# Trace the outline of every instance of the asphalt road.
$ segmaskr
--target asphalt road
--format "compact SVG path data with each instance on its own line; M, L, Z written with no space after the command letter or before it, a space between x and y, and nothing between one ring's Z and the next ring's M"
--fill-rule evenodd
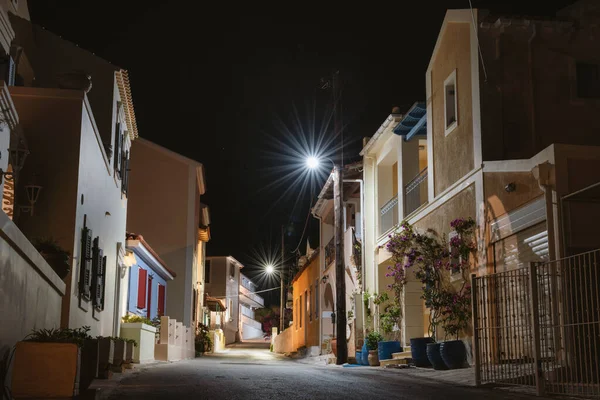
M526 395L496 390L462 387L436 382L432 379L422 379L403 375L401 370L389 370L367 367L345 368L338 366L320 366L301 363L274 355L267 350L238 347L220 355L206 356L180 362L143 367L126 374L107 395L111 399L281 399L289 400L302 399L370 399L455 399L468 400L533 399Z

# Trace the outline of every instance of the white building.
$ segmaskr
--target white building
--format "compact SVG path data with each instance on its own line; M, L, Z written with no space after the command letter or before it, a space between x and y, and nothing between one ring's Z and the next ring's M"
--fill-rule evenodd
M256 293L258 287L247 277L240 273L239 294L239 300L240 314L239 318L240 328L240 335L242 340L261 338L263 337L262 324L255 320L255 309L264 307L264 299Z

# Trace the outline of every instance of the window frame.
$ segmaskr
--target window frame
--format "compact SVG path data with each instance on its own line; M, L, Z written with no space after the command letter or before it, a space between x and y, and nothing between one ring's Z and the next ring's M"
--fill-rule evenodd
M447 136L453 132L457 128L459 123L458 104L457 74L457 69L454 69L445 80L443 86L444 114L444 118L445 136ZM447 89L449 85L454 85L454 112L455 120L448 125L448 118Z

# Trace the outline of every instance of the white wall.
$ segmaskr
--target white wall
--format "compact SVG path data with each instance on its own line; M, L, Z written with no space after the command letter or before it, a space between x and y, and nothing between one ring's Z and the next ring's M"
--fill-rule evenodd
M92 326L91 334L109 336L113 334L113 329L115 306L115 282L119 273L117 266L117 255L118 244L125 242L125 235L127 200L121 193L121 181L113 175L111 165L105 154L89 108L88 101L83 108L80 148L80 160L76 203L77 205L75 223L75 240L72 252L79 268L81 250L80 241L85 215L87 219L86 226L92 230L93 238L100 236L100 246L103 250L107 260L105 290L105 304L104 311L94 314L90 303L86 312L79 307L78 290L78 284L80 276L80 271L78 267L72 275L69 326L74 327L85 325ZM81 204L82 194L84 200Z

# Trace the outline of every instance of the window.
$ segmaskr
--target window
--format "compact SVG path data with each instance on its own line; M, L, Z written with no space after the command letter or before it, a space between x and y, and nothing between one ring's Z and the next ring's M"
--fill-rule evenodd
M576 67L577 98L600 98L600 67L598 64L577 62Z
M229 305L228 309L230 310L229 313L229 321L233 321L233 311L234 313L233 306L233 300L231 299L229 299Z
M299 308L298 306L299 312L299 327L302 328L302 308L301 306L303 305L302 296L302 294L299 299Z
M103 254L103 250L99 248L99 237L96 237L93 242L92 255L92 267L91 290L91 297L92 303L97 311L102 311L104 308L104 294L105 280L106 258Z
M204 277L205 283L210 283L211 271L211 260L205 260Z
M163 316L165 311L165 286L161 284L158 284L158 306L157 304L158 312L158 316Z
M235 270L236 266L232 263L233 264L230 264L229 272L230 278L232 281L235 277Z
M92 233L91 229L86 227L82 228L81 245L80 278L79 287L80 296L87 300L91 300L92 267Z
M307 296L306 294L306 303L307 301L306 308L306 312L310 323L311 321L312 323L312 302L311 304L313 289L312 291L312 286L311 284L309 291Z
M450 75L444 82L444 99L445 131L446 136L453 131L456 127L458 123L457 96L456 73L455 69Z
M315 302L314 300L315 308L314 306L315 312L315 319L318 319L319 317L319 299L320 301L319 294L319 280L318 278L315 282Z
M115 129L115 133L114 156L113 158L114 162L114 167L115 173L118 178L122 177L123 140L123 136L122 132L121 123L117 122Z
M146 298L147 290L146 292L147 275L147 271L142 268L138 268L138 285L137 308L140 309L144 309L146 306Z
M121 189L123 194L127 195L128 191L129 181L129 170L130 172L129 163L130 160L129 151L125 151L123 154L122 167L122 180Z

